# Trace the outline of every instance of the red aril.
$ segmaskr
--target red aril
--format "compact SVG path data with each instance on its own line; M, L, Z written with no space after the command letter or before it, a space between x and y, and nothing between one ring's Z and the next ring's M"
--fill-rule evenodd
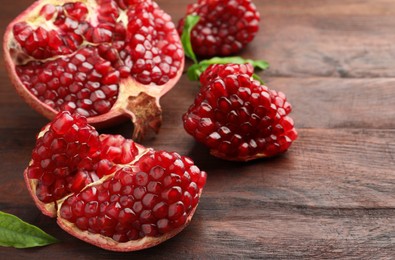
M32 158L24 174L27 186L36 204L44 214L57 218L58 224L70 234L87 242L108 250L119 251L132 251L154 246L174 236L189 224L198 204L206 178L206 173L198 168L191 159L173 152L159 151L144 147L119 135L99 135L95 129L87 123L86 118L65 111L58 114L53 121L44 127L38 135L36 145L32 153Z
M106 126L130 117L134 124L134 138L141 138L148 129L158 130L161 122L161 111L158 100L175 85L182 73L184 65L184 55L180 39L170 16L160 9L156 3L150 0L71 0L67 1L55 0L38 0L9 24L4 37L4 50L6 64L12 81L17 91L28 104L45 116L51 119L60 111L67 111L80 114L88 118L89 123L96 126Z

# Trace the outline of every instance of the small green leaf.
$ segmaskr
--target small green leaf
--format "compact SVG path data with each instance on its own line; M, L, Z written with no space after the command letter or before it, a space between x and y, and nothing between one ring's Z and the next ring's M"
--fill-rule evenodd
M253 66L254 68L262 70L265 70L269 68L269 63L267 61L261 60L248 60L248 62L250 62Z
M58 242L57 239L49 235L37 227L27 223L23 221L17 217L13 215L6 213L0 211L0 246L9 247L22 248L26 248L39 246L43 246L51 244Z
M260 77L260 76L254 73L253 76L252 74L253 79L258 80L263 86L265 83Z
M198 22L200 18L199 16L195 15L188 15L185 20L185 22L182 34L181 39L185 53L186 56L193 60L195 64L198 63L195 53L193 51L190 39L190 35L193 28Z
M188 68L187 73L189 79L193 81L198 81L200 76L210 65L215 64L224 64L231 63L242 64L249 63L255 68L260 70L264 70L268 68L269 66L268 62L267 62L263 60L257 60L245 59L241 57L237 56L234 56L230 57L214 57L210 59L206 60L203 60L196 64L194 64ZM253 78L257 77L256 79L260 80L262 82L256 74Z
M200 64L193 64L188 68L187 73L188 78L192 81L198 81L201 74L207 67L203 69L202 69Z

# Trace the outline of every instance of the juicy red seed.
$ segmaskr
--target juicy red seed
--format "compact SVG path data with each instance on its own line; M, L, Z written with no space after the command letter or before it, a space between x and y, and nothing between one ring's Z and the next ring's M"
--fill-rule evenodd
M89 202L95 200L97 200L97 189L94 187L91 188L86 190L81 193L81 197L85 202Z
M50 20L55 14L57 10L55 6L51 4L48 4L44 5L42 9L40 11L40 15L46 19L46 20Z
M113 36L113 32L107 29L103 28L96 28L93 30L92 37L92 41L95 43L102 43L109 42L112 40Z
M137 185L141 186L145 186L148 182L148 174L144 172L138 172L135 177L135 181Z
M78 217L84 216L85 204L85 202L83 201L79 201L75 202L75 203L71 205L72 211L75 216Z
M181 185L181 177L179 175L172 173L171 174L166 176L163 181L164 188L165 187L167 187L175 185Z
M132 206L134 212L138 213L142 213L141 212L143 208L143 206L141 202L142 201L137 201L133 204L133 208Z
M149 209L143 209L145 210L141 211L139 220L140 220L141 223L145 224L149 223L153 223L155 221L155 217L153 215L151 210Z
M101 191L98 195L98 201L101 202L105 202L109 201L110 195L108 191Z
M186 223L187 218L187 214L184 212L182 215L182 216L175 220L173 222L174 227L179 227L183 225L184 225L185 221Z
M116 180L117 181L112 182L110 186L110 191L113 195L114 194L120 193L120 192L122 188L122 183L120 181Z
M152 209L158 200L158 196L151 193L148 193L143 197L142 202L145 207L150 208Z
M153 214L154 214L156 218L160 219L164 218L168 216L168 207L167 203L163 202L160 202L154 206L153 209Z
M94 101L93 107L98 113L99 114L103 114L110 110L111 108L111 102L110 102L106 100L100 100L95 102Z
M119 82L120 76L120 72L118 71L114 71L108 74L103 78L102 83L106 85L118 84Z
M95 66L95 70L100 73L100 74L105 75L111 71L112 69L111 62L107 61L103 61L103 62L98 63L93 66Z
M128 208L124 208L119 214L119 220L121 224L128 225L132 224L137 218L136 214L134 213L132 209Z
M28 170L28 174L29 178L34 179L38 179L42 176L42 172L40 168L41 167L29 167Z
M60 135L64 134L69 131L69 130L74 123L74 120L72 116L68 114L62 114L62 116L56 119L52 124L52 128L55 132L55 133Z
M159 166L157 166L153 167L150 171L150 175L154 180L158 180L161 179L165 172L165 168L164 170L163 168Z
M119 214L121 210L121 206L118 202L114 202L112 203L108 206L106 211L106 215L114 219L117 219Z
M158 230L162 233L165 233L170 231L172 227L169 220L164 218L163 219L159 219L157 223Z
M126 172L121 172L120 176L119 177L121 185L124 186L131 185L133 182L133 176L130 174Z
M127 192L129 193L124 196L121 196L119 200L120 203L122 207L127 208L131 208L133 205L134 198L131 196L127 196L130 195L130 192ZM124 191L126 188L130 188L130 186L126 186L125 188L124 186L121 193L124 194L125 194Z
M170 205L168 209L168 216L170 220L175 220L182 216L184 214L185 210L184 206L182 202L177 202L175 203Z
M77 227L81 230L86 230L90 227L89 226L88 218L84 217L81 217L77 219L75 223Z
M163 196L161 197L169 202L167 203L172 203L180 200L182 196L182 188L177 186L173 186L173 187L162 192L161 196Z
M162 185L158 182L152 181L148 183L147 187L147 191L153 193L158 194L160 193L162 189Z
M140 199L138 200L142 199L142 198L146 192L146 191L145 187L139 186L135 188L133 194L133 195L135 199Z
M86 217L90 217L98 215L97 214L99 209L99 205L97 201L91 201L87 203L86 203L84 212Z
M143 232L145 236L155 236L157 233L157 229L155 225L151 224L143 224L141 228L142 228L142 232Z
M82 3L78 2L74 3L68 3L64 5L64 9L67 11L68 15L80 21L84 20L86 15L87 15L88 11L87 7Z
M60 212L60 216L65 219L71 221L72 221L74 216L70 207L71 206L62 206Z

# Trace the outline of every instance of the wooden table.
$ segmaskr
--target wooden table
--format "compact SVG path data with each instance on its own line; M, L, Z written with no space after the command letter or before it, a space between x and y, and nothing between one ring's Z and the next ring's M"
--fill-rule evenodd
M174 90L162 99L164 123L159 135L142 143L153 148L172 150L191 156L200 167L208 172L208 181L196 214L189 227L176 237L154 248L133 253L115 253L102 250L78 240L61 230L53 219L44 216L37 210L24 185L22 173L28 163L37 132L47 121L24 103L16 94L6 74L2 58L0 69L0 210L14 214L60 239L60 243L42 248L24 249L0 248L1 259L38 259L43 257L51 259L128 259L223 258L279 258L283 259L306 258L345 258L388 259L395 256L395 0L255 0L262 17L260 34L241 55L247 58L267 59L271 64L270 70L261 74L271 88L285 92L294 109L291 115L295 121L300 137L286 154L275 158L244 163L230 163L211 157L203 146L198 144L184 132L180 118L191 102L197 91L197 83L190 83L184 75ZM34 0L2 0L0 31L3 35L6 24ZM159 0L159 4L178 21L190 0ZM121 133L130 138L131 128L128 123L101 132Z

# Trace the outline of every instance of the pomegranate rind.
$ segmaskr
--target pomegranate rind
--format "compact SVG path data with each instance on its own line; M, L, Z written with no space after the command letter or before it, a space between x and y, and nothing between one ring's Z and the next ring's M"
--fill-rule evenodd
M131 77L122 79L119 83L119 92L118 97L110 110L104 114L88 117L88 123L98 128L109 127L131 119L134 126L133 139L137 140L141 140L150 129L157 134L161 125L162 117L162 111L159 102L161 97L171 90L179 80L183 72L185 64L185 58L182 54L181 64L175 76L163 85L156 85L152 83L147 85L138 82ZM57 115L58 111L41 101L25 87L23 83L17 75L16 65L10 52L11 48L20 49L13 35L13 28L16 23L37 18L42 7L46 4L63 4L66 2L59 0L40 0L35 2L18 16L7 26L3 40L3 52L6 68L10 78L11 82L19 96L31 107L40 114L51 120ZM155 109L147 109L145 113L135 114L136 110L142 111L144 108L136 108L131 105L131 100L140 97L142 93L149 102L154 104ZM172 36L181 42L180 38L175 28ZM71 0L67 2L90 2L85 0ZM149 122L145 121L152 120Z

